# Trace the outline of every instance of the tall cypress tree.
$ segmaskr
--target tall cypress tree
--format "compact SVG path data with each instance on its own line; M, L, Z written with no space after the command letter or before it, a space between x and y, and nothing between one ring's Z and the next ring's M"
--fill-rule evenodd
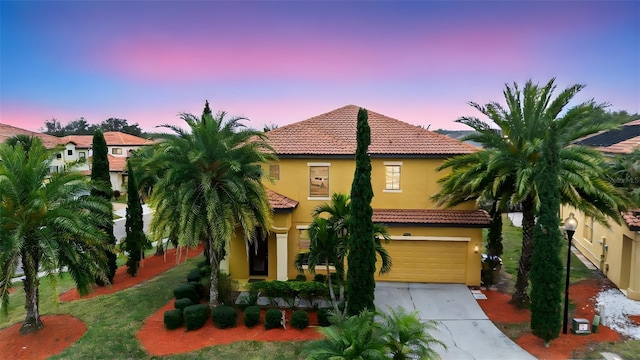
M143 228L143 218L141 201L138 193L136 180L130 162L127 162L128 175L127 192L127 207L125 227L126 237L124 241L125 249L128 253L127 268L127 273L135 277L137 274L139 264L142 258L142 252L146 246L147 240Z
M365 309L374 310L374 298L375 282L374 278L376 257L373 227L371 202L373 195L371 180L371 163L368 153L368 147L370 143L370 128L368 124L368 111L360 107L357 118L357 134L356 167L351 192L351 222L349 227L350 239L350 249L347 259L348 264L347 283L347 316L357 315Z
M112 196L112 188L109 173L108 148L103 134L101 130L96 130L93 137L93 156L91 174L91 180L94 186L91 192L91 196L100 196L110 201ZM116 262L116 255L112 250L116 243L116 240L113 234L113 223L112 221L102 227L109 238L110 249L106 251L107 264L109 268L107 272L107 276L110 283L113 283L113 281L117 267ZM101 286L105 285L102 280L96 278L96 283Z
M537 222L534 228L532 264L530 274L531 286L531 328L534 335L543 339L547 348L550 341L558 337L562 321L561 303L563 266L560 255L562 236L559 226L559 218L560 196L558 184L558 178L560 167L557 142L554 127L551 126L549 133L537 172L536 181L540 202L540 208Z

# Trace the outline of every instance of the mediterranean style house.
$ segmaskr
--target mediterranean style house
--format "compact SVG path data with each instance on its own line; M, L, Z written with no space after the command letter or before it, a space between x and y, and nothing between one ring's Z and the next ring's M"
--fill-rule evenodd
M435 170L448 157L478 151L475 147L451 138L368 110L371 139L369 150L372 166L371 180L374 193L372 204L374 222L386 224L392 240L383 244L392 257L393 265L390 273L376 276L376 280L385 281L459 283L470 285L480 285L482 230L490 221L488 214L471 202L454 209L441 209L429 198L439 190L437 180L441 175ZM247 253L241 233L233 239L226 250L229 255L220 267L237 280L252 279L285 280L295 278L298 273L292 264L299 253L308 251L309 243L307 229L312 220L311 212L316 206L330 202L333 193L349 193L355 169L356 129L358 106L349 105L309 119L277 128L267 133L268 141L278 155L278 161L268 164L265 170L271 180L265 182L274 216L273 226Z
M90 176L91 167L93 135L71 135L63 137L57 137L27 130L4 124L0 124L0 143L11 137L18 135L36 136L41 139L46 147L52 149L61 145L62 149L55 157L50 164L51 173L65 168L71 164L75 164L75 169ZM111 185L113 190L123 191L127 185L126 162L132 151L146 145L152 145L154 141L119 132L105 132L104 137L107 144Z
M561 220L566 218L573 212L579 224L574 235L573 242L574 246L611 280L631 299L640 300L640 209L629 211L623 214L623 224L618 224L611 219L608 227L599 224L581 212L569 206L563 206L561 210ZM580 144L593 147L601 152L608 158L612 159L617 155L631 153L635 147L640 146L640 119L625 124L618 129L602 132L581 140Z

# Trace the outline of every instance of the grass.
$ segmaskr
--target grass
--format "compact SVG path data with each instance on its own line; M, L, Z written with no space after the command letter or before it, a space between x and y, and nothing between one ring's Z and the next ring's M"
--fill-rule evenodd
M84 322L88 329L84 336L61 354L51 359L99 358L112 359L116 358L147 359L153 358L141 347L135 336L142 326L145 319L167 303L172 297L172 289L179 283L184 282L187 273L202 259L196 257L136 287L107 295L55 305L53 288L48 280L42 279L40 290L41 315L54 314L71 314ZM219 358L255 359L277 358L282 359L301 359L304 343L266 343L245 341L233 344L210 347L186 354L164 357L168 359ZM0 329L24 320L24 292L17 287L10 299L9 315L0 319ZM69 276L63 276L58 285L60 293L73 287L73 283Z

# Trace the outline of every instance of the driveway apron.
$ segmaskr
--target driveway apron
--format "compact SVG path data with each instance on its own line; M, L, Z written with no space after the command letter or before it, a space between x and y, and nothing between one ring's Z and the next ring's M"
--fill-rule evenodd
M377 282L375 292L375 304L378 309L384 311L389 307L393 308L401 306L410 311L418 310L421 320L435 320L438 328L430 333L448 347L446 351L440 345L434 348L443 360L452 359L494 360L498 359L521 360L535 360L533 356L525 351L500 331L488 318L467 286L463 284L435 284L413 283Z

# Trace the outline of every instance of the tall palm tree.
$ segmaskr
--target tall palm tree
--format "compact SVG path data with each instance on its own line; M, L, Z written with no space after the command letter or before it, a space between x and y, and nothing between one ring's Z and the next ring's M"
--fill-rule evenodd
M264 133L245 128L240 122L245 119L237 117L225 120L226 112L220 112L214 116L206 110L200 118L186 113L180 117L188 124L190 132L172 125L162 125L174 133L164 135L149 165L159 170L162 175L152 192L150 203L157 211L151 226L157 233L159 226L166 226L169 232L176 236L181 245L191 245L204 242L211 266L210 306L218 305L218 293L217 289L219 265L224 256L224 249L238 227L243 231L247 250L259 227L267 232L271 224L271 211L266 190L263 186L261 164L275 159L272 148L266 145Z
M612 124L591 122L590 116L605 106L592 100L577 105L563 112L570 101L585 86L574 85L567 88L554 98L555 79L551 79L546 85L540 86L528 81L522 90L515 84L505 86L504 94L507 108L493 101L483 106L473 102L469 104L489 118L497 128L475 117L461 117L457 121L477 131L465 139L480 143L483 147L482 151L449 159L437 170L451 170L448 174L439 180L442 189L434 197L439 203L451 207L466 201L484 198L501 200L499 206L521 204L523 211L523 230L522 249L515 292L511 301L518 306L527 306L530 300L527 293L531 264L533 227L539 203L534 177L543 142L552 123L556 127L561 167L559 182L562 203L574 206L604 225L608 217L620 222L620 208L626 205L619 193L604 176L604 159L598 151L584 146L572 145L575 140L601 130L611 128Z
M107 282L107 269L105 253L106 233L99 228L111 219L110 204L107 200L92 196L79 196L91 191L91 185L80 173L64 170L50 175L48 166L55 152L46 149L39 138L31 138L25 146L22 141L0 144L0 294L3 311L8 311L9 293L12 278L20 261L24 272L23 284L26 298L26 318L19 332L27 333L41 329L43 325L39 312L39 272L42 271L55 278L54 274L66 267L81 294L87 294L97 277Z

